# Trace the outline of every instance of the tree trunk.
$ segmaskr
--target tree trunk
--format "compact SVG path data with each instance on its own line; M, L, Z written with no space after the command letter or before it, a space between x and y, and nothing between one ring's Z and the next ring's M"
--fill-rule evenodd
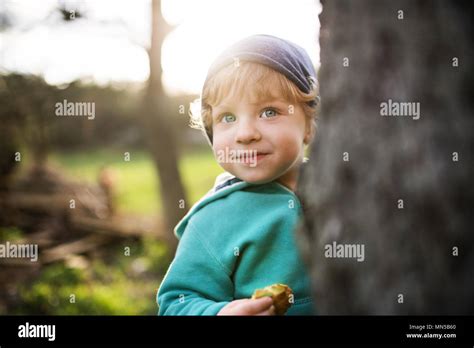
M472 91L474 87L472 12L461 7L459 2L437 1L324 1L321 17L321 69L319 73L322 105L316 140L312 145L309 165L302 170L299 191L305 215L298 237L312 277L314 297L320 314L474 314L474 235L468 220L474 204L472 153L474 147ZM395 102L419 103L419 119L416 113L416 103L403 112L409 116L383 116L391 99L389 113L396 114ZM351 254L348 248L352 244L359 244L359 253ZM347 248L341 254L331 255L330 251L342 251L341 246Z
M150 75L144 103L143 126L148 145L154 161L156 169L159 174L161 195L165 221L165 227L169 233L169 243L172 252L176 247L177 241L172 232L173 228L185 213L181 203L186 202L185 193L177 163L178 155L172 128L168 119L169 115L165 115L160 111L164 109L162 105L169 102L164 93L161 80L162 73L161 62L161 46L168 29L161 13L161 4L159 0L152 0L152 31L151 44L149 52L150 68Z

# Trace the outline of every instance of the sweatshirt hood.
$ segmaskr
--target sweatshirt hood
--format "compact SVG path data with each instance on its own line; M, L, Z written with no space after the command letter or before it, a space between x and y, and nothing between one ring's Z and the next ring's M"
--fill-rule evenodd
M205 206L210 203L214 201L222 198L232 193L232 192L240 190L253 184L245 182L229 173L225 172L217 176L213 188L204 196L197 202L193 206L183 218L179 222L174 229L174 233L177 238L180 239L184 232L189 221L192 217L194 215Z

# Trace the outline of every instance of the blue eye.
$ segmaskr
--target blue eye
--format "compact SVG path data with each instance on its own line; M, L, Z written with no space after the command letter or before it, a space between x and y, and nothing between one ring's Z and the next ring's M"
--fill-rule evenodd
M235 116L230 114L227 114L223 116L222 119L221 119L223 123L230 123L235 122L236 118Z
M269 118L277 116L277 112L273 109L265 109L260 116L263 118Z

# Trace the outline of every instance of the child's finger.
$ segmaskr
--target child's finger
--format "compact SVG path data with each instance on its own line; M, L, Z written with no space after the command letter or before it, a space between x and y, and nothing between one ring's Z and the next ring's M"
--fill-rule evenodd
M275 309L276 308L272 305L270 308L260 313L256 314L258 316L272 316L276 314Z
M248 312L253 314L254 313L259 313L264 311L268 309L273 303L273 299L270 297L262 297L264 298L257 299L253 299L243 304L243 305Z

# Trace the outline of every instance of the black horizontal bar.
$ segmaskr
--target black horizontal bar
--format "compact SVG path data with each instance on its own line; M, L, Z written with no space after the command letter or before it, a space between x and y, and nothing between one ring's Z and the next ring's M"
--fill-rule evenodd
M263 344L281 343L290 345L304 344L402 344L436 346L441 345L445 346L462 345L472 347L474 342L474 322L471 316L324 316L302 317L168 317L146 316L0 316L0 348L29 345L40 346L75 344L121 345L138 346L148 344L172 343L207 344L246 343ZM22 335L38 335L42 333L44 337L18 337L22 329ZM52 327L40 327L31 325L54 325L54 340L52 340Z

